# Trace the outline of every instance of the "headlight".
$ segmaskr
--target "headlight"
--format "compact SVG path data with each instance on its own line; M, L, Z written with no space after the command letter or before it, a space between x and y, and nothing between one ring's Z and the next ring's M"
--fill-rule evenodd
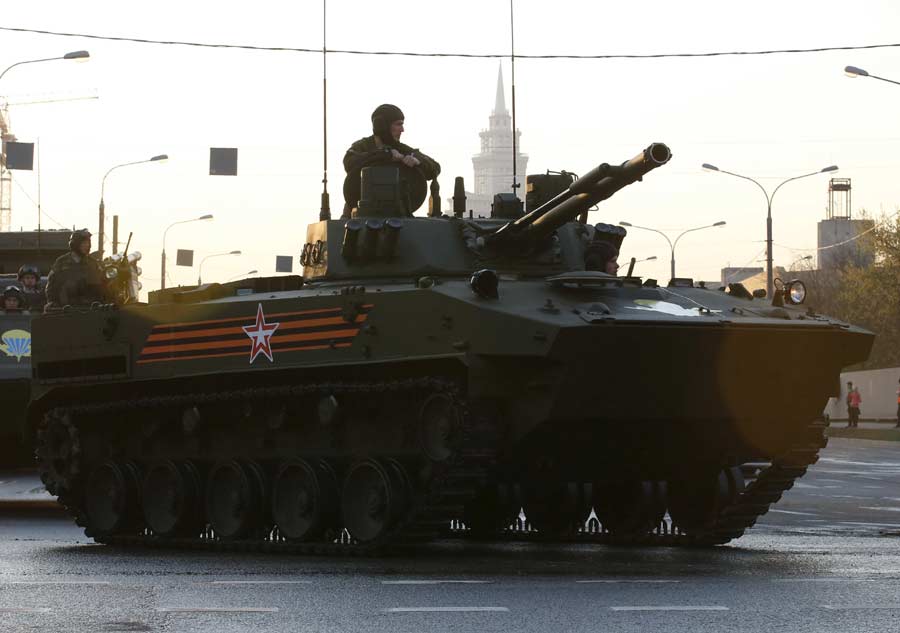
M109 267L104 270L105 277L109 280L115 279L118 275L118 270L114 267Z
M805 301L807 294L806 288L802 281L797 280L793 280L786 285L785 292L785 297L789 303L796 305L802 304Z

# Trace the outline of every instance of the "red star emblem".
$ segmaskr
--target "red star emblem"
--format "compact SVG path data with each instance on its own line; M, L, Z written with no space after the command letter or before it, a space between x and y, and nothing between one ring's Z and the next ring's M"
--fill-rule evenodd
M252 341L252 346L250 354L250 364L252 364L261 352L270 362L274 362L271 344L271 338L281 323L266 323L262 305L263 304L259 303L255 324L251 326L243 326L242 329Z

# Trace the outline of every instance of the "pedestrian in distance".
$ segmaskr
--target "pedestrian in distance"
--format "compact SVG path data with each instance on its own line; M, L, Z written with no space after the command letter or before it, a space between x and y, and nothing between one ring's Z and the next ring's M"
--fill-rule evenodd
M862 400L861 395L856 387L848 394L848 399L850 406L851 422L851 426L855 428L858 426L860 415L860 408Z
M847 393L845 397L845 402L847 410L848 428L853 427L853 418L850 401L850 395L853 390L853 384L850 380L847 383Z
M898 388L896 393L897 397L897 419L896 428L900 428L900 379L898 379Z

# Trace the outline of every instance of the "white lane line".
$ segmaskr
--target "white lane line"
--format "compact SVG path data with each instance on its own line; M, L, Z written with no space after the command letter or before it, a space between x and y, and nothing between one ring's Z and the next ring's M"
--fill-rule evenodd
M465 607L458 606L454 607L401 607L384 609L384 613L417 613L440 612L509 612L509 609L505 607L487 606L477 607Z
M303 585L312 584L312 580L220 580L218 581L209 581L208 584L217 585Z
M0 586L9 585L47 586L50 585L70 585L74 586L87 585L110 585L110 581L0 581Z
M425 579L421 580L385 580L381 581L381 584L388 585L429 585L452 584L491 584L493 581L481 580L452 580L430 579Z
M252 607L162 607L156 609L157 612L164 613L274 613L279 611L279 608Z
M851 583L857 583L883 581L885 579L857 578L786 578L784 579L773 579L772 582L798 582L796 583L808 582L817 583L815 582L828 583L838 582Z
M729 611L728 607L716 605L706 606L692 606L684 605L682 606L613 606L609 608L613 611Z
M576 583L581 584L675 584L683 582L679 580L645 579L590 579L588 580L577 580Z
M821 608L829 610L900 610L900 604L884 605L885 604L879 605L878 604L872 605L836 605L822 604Z
M0 613L7 613L11 614L18 613L48 613L52 610L49 608L0 608Z

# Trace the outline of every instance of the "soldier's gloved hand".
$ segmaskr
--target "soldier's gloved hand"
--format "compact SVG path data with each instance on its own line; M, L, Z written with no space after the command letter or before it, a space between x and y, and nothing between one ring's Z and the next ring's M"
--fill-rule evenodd
M402 159L403 164L410 168L418 166L421 162L412 155L407 156L403 156Z

